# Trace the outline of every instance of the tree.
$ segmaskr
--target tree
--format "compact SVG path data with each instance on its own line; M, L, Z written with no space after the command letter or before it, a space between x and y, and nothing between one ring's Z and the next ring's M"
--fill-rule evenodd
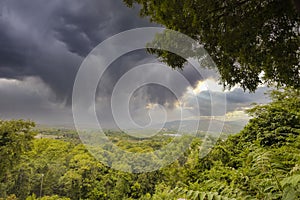
M177 198L181 198L192 199L201 196L215 196L216 199L228 198L241 199L299 199L300 191L300 132L300 99L299 90L288 88L270 93L273 101L266 105L257 105L248 111L253 117L248 124L240 133L229 136L227 140L219 140L206 157L199 158L199 147L193 146L187 162L181 172L176 172L167 176L172 178L178 174L183 174L182 182L173 184L169 181L164 183L173 187L162 192L157 190L154 196L175 193Z
M20 120L14 120L10 121L0 121L0 183L6 183L4 184L0 184L0 196L5 196L6 188L9 184L10 181L9 178L11 174L10 173L19 162L22 156L25 152L30 150L31 146L35 133L32 129L35 124L32 122Z
M186 34L198 42L195 52L204 47L215 62L220 75L220 81L225 86L231 87L237 84L246 89L254 92L260 83L264 83L273 84L277 86L292 86L296 88L300 88L299 62L300 54L299 48L300 40L299 32L300 28L300 18L298 6L300 2L291 0L226 0L224 1L198 0L123 0L129 7L133 7L135 2L141 5L140 16L149 16L151 21L164 25L167 28ZM181 68L185 65L185 60L174 54L156 49L148 49L149 53L156 54L164 62L174 68ZM163 37L159 37L163 40L154 41L156 44L164 42Z
M270 95L273 101L266 105L258 105L247 111L253 117L241 133L243 137L243 140L250 141L258 140L261 146L281 146L285 144L290 142L291 137L295 137L300 134L300 95L299 90L295 90L287 87L284 91L274 91L270 93Z

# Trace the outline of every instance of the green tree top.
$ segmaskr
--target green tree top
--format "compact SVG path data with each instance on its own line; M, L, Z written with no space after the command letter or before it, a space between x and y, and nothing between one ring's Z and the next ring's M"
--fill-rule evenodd
M1 159L0 166L0 182L5 178L5 174L10 170L17 164L20 159L21 155L26 151L30 150L33 139L36 133L31 129L36 125L32 122L20 120L4 121L0 120L0 161Z
M151 21L164 25L165 27L185 34L196 40L199 44L199 48L205 48L215 62L218 70L221 76L220 80L224 86L230 87L238 84L245 89L254 91L261 82L278 85L292 86L300 89L299 61L300 53L299 47L300 41L299 33L300 27L300 20L299 10L296 9L297 1L287 0L190 0L123 0L129 6L133 6L135 2L141 5L140 16L149 16ZM159 50L150 50L150 53L156 54L165 62L173 68L182 68L185 62L183 59L169 52L163 52Z
M290 88L286 88L283 90L272 91L269 96L274 100L270 103L265 105L258 105L247 111L253 118L249 122L241 133L246 141L251 141L258 140L262 146L279 146L283 145L287 142L291 142L291 139L299 135L300 133L300 91Z

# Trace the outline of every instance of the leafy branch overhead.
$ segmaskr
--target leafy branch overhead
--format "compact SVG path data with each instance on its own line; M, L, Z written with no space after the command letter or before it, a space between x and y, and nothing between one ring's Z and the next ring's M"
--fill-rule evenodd
M292 86L296 88L300 88L300 71L299 67L300 51L299 47L300 41L300 18L299 5L298 1L288 0L226 0L224 1L198 0L123 0L127 5L132 7L136 3L141 5L140 16L149 16L151 21L164 25L165 27L185 34L196 40L200 49L205 48L216 64L216 67L221 76L220 80L224 86L231 87L238 84L245 89L253 91L258 87L259 83L266 83L278 86ZM185 60L172 53L150 48L149 52L156 55L173 68L184 68ZM162 40L156 41L159 37L154 40L154 43L165 42Z

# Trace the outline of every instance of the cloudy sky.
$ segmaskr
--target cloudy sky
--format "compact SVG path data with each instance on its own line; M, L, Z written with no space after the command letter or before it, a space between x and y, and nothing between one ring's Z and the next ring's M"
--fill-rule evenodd
M121 0L0 0L0 119L21 118L30 119L42 124L72 124L72 92L75 78L79 68L86 56L100 43L110 37L121 32L135 28L150 26L159 26L139 17L138 8L132 9L127 8ZM181 73L188 80L189 84L183 84L174 76L166 78L166 74L161 73L156 66L146 65L147 69L142 72L132 72L125 85L132 85L137 79L147 79L150 75L165 80L178 89L178 98L166 88L158 85L149 85L138 88L132 95L129 107L133 119L141 125L145 124L149 118L149 111L153 112L152 115L159 123L162 110L168 113L168 120L178 120L178 107L180 101L185 106L184 117L187 119L198 118L198 112L194 112L194 106L190 96L195 94L200 103L200 112L202 116L212 115L210 97L214 93L218 101L218 94L226 94L227 109L226 113L216 111L213 115L224 115L231 116L248 107L253 103L264 103L268 101L264 95L267 89L261 86L255 94L244 93L242 89L238 87L226 92L216 82L219 76L214 73L208 73L207 80L196 73L189 64ZM159 65L156 58L148 54L143 50L138 50L122 56L112 63L101 80L97 91L96 102L98 119L105 125L110 126L113 120L110 103L113 88L121 77L136 66L148 63ZM117 96L117 102L122 103L122 92ZM211 86L208 91L205 83Z

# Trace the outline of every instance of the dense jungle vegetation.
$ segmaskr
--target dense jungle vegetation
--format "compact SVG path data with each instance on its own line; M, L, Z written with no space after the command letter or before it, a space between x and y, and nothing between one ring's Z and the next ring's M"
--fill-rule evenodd
M157 171L136 174L117 171L105 166L91 156L74 131L63 129L47 129L41 130L33 128L35 123L21 120L0 121L0 199L23 199L30 200L39 199L48 200L87 199L91 200L102 199L152 199L157 200L164 199L168 200L173 199L282 199L291 200L300 198L300 99L298 90L289 89L278 91L272 91L271 96L273 101L266 105L257 105L247 111L252 117L249 122L241 132L219 140L207 156L199 158L199 149L202 139L196 138L186 153L172 164ZM135 141L121 133L108 132L108 136L118 145L128 150L141 151L147 149L151 151L164 145L171 138L161 135L151 140Z

